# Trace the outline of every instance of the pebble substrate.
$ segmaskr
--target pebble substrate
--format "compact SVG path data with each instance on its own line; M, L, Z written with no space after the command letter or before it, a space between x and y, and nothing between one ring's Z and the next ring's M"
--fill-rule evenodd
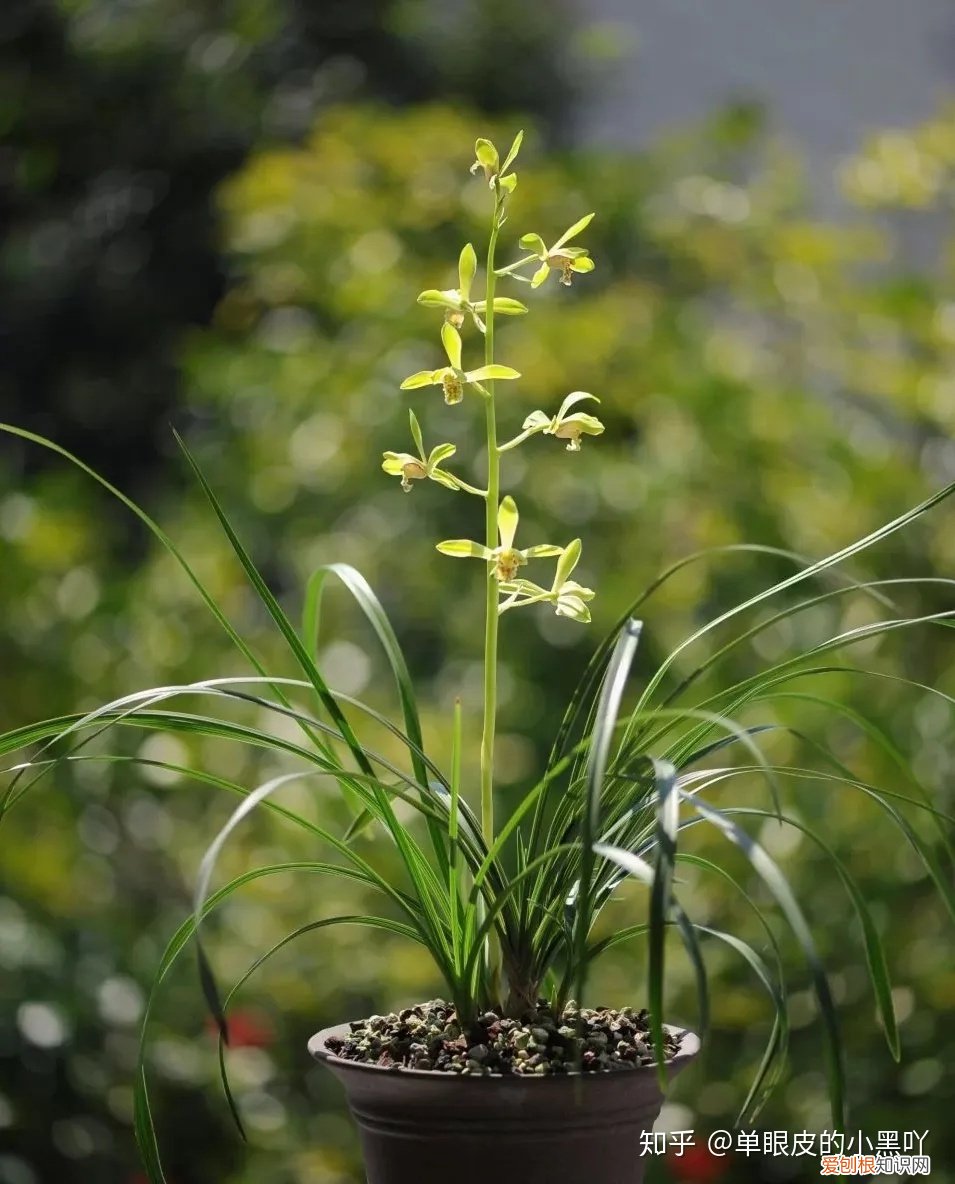
M545 1000L518 1019L502 1017L494 1012L483 1013L470 1031L462 1031L453 1006L441 1000L433 1000L395 1013L350 1022L351 1035L344 1039L333 1037L326 1040L326 1048L340 1058L391 1068L408 1068L477 1076L494 1075L552 1075L576 1072L604 1072L626 1070L657 1063L647 1010L599 1008L579 1010L571 1001L559 1017ZM680 1038L669 1031L664 1033L664 1056L668 1061L679 1050Z

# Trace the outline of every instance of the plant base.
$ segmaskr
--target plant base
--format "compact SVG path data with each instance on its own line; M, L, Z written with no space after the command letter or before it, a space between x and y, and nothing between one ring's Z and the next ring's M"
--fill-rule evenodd
M342 1082L360 1134L368 1184L641 1184L647 1157L640 1155L642 1133L651 1130L663 1102L655 1066L593 1074L544 1077L468 1077L354 1062L337 1057L326 1048L328 1038L346 1039L351 1029L346 1024L320 1031L309 1042L309 1051ZM700 1051L698 1037L686 1031L678 1054L665 1066L670 1080Z

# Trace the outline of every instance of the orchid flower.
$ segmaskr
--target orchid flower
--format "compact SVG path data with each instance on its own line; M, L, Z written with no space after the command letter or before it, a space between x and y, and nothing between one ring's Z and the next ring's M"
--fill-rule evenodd
M587 603L595 596L594 591L569 578L580 559L582 548L581 539L575 539L562 550L551 589L546 589L525 579L513 579L501 584L500 591L509 594L507 599L500 604L499 614L513 607L545 602L555 604L556 615L568 617L581 623L590 623L591 617Z
M464 372L461 368L462 342L458 330L446 321L441 327L441 337L450 366L432 371L419 371L405 379L401 384L401 390L415 389L429 385L439 385L443 387L445 402L450 405L461 402L465 384L477 385L485 379L515 379L520 377L520 373L509 367L498 364L485 365L473 371Z
M596 397L586 392L576 391L570 393L563 402L556 416L548 417L543 411L537 410L531 413L524 421L521 439L538 432L552 435L559 439L567 440L567 451L580 451L582 435L598 436L604 432L604 425L600 420L593 416L583 412L568 413L571 407L585 400L600 401Z
M431 289L421 292L416 301L425 306L443 308L446 321L459 330L463 325L466 315L470 315L479 331L483 333L487 330L481 315L487 309L487 302L483 300L472 302L470 298L471 287L477 270L477 258L472 244L468 243L461 251L458 265L459 285L458 289L442 290ZM502 315L522 315L528 311L526 306L519 301L505 297L498 297L493 300L494 313Z
M439 468L440 463L454 455L456 451L456 445L446 443L435 446L426 457L419 423L413 411L409 411L411 432L418 451L417 455L387 451L383 455L382 469L388 474L401 477L401 488L406 492L411 492L413 480L431 479L455 491L459 488L457 478Z
M533 288L540 286L547 278L551 269L559 272L559 282L567 287L571 285L573 273L584 273L593 271L595 266L587 248L566 246L568 242L588 226L595 214L590 213L573 224L551 247L547 247L540 235L532 233L523 235L520 240L520 246L531 253L515 263L496 271L497 275L513 274L521 267L533 260L540 260L540 266L529 281ZM525 277L515 275L513 277L527 282Z
M523 139L523 130L519 130L503 163L500 163L497 149L489 139L477 138L475 145L475 161L469 168L473 176L481 170L491 189L499 188L509 195L514 192L517 182L517 174L508 174L507 170L517 155Z
M533 546L522 550L513 547L519 518L517 506L511 496L505 496L500 504L498 518L499 546L493 550L474 541L465 539L446 540L437 544L437 550L443 554L454 557L476 557L495 564L494 573L499 582L504 583L514 580L520 567L525 565L530 558L559 556L564 552L561 547L545 544Z

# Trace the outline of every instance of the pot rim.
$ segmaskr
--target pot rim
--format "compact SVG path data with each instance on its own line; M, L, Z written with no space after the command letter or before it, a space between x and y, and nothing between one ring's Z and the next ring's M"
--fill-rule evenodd
M568 1081L622 1081L634 1074L656 1073L657 1063L632 1067L626 1070L601 1072L552 1074L505 1074L495 1073L465 1076L441 1071L416 1069L398 1065L388 1066L342 1058L324 1046L329 1037L344 1038L351 1034L350 1022L346 1022L316 1032L308 1041L308 1051L318 1061L327 1064L331 1069L389 1075L442 1083L452 1081L472 1083L505 1082L510 1085L535 1082L534 1088L552 1088ZM665 1063L668 1074L677 1072L697 1056L700 1050L700 1040L697 1034L686 1028L664 1024L665 1031L681 1037L681 1046L676 1055Z

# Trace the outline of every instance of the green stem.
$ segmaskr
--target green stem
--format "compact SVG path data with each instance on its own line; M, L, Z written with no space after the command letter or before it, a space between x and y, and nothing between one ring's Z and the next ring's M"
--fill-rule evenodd
M460 490L481 498L487 498L487 491L479 489L469 484L456 475L449 473L446 475L450 476Z
M502 454L513 449L521 444L527 439L544 429L538 427L534 427L520 433L520 434L504 444L499 446L498 453Z
M481 816L482 834L488 847L493 842L494 832L493 801L494 777L494 751L496 720L498 620L498 585L495 571L490 569L487 578L484 667L484 723L481 750ZM498 448L494 383L489 379L485 398L487 451L486 544L491 551L498 547L498 515L500 488L500 460ZM496 193L486 264L486 303L485 364L490 366L494 360L494 313L493 304L496 281L494 262L501 208L501 197L499 189Z
M501 607L500 612L502 613L513 607L521 607L546 601L552 596L552 592L545 592L538 595L528 596L526 599L506 600Z
M525 256L523 259L518 260L511 264L497 270L496 275L500 276L511 275L518 269L531 262L540 262L540 257L534 254Z

